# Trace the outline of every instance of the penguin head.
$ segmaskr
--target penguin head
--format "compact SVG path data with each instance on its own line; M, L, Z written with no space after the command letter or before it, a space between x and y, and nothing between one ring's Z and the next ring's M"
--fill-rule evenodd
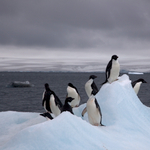
M118 59L118 56L117 55L113 55L111 58L113 61L113 59L116 60Z
M90 75L89 79L94 79L98 77L94 75Z
M75 89L78 94L79 94L78 90L77 89L72 83L68 83L68 87L69 85L70 87Z
M74 87L72 83L68 83L68 86L75 88Z
M47 83L45 83L45 90L49 90L50 88L49 89L49 84Z
M143 79L141 78L137 80L137 82L148 83Z
M65 101L66 103L71 102L73 102L71 101L75 99L71 97L67 97Z

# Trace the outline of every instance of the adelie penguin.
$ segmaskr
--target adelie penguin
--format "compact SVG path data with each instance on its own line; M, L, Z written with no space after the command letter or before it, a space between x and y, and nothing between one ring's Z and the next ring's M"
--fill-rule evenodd
M133 82L132 81L132 86L136 94L138 94L140 87L142 83L148 83L143 79L141 78L137 80Z
M80 97L79 93L77 89L72 83L68 83L67 90L67 97L72 97L73 99L71 103L70 102L71 107L78 107L80 102Z
M61 112L62 103L61 102L57 96L54 92L55 91L53 91L49 88L49 84L47 82L45 85L45 90L43 94L43 97L42 106L44 106L44 110L45 108L46 112L51 113L53 113L55 117L59 115Z
M67 97L65 100L65 102L61 110L61 112L68 111L73 114L72 108L69 103L70 103L75 99L71 97Z
M85 83L85 90L88 97L90 97L92 95L96 95L98 93L98 89L94 81L95 77L96 78L98 77L94 75L92 75L88 78L90 79Z
M112 83L112 82L117 80L120 73L120 65L118 61L118 56L117 55L113 55L111 58L111 59L107 65L105 72L106 79L104 83L102 84L108 83L106 82Z
M100 107L95 97L93 95L91 96L90 97L87 102L86 107L82 112L82 118L86 112L87 111L89 123L95 126L104 126L102 123L102 116L101 112Z
M50 96L52 92L50 88L49 89L49 85L47 82L45 85L45 91L43 93L42 102L42 106L44 106L44 108L46 111L47 112L52 113L50 106Z

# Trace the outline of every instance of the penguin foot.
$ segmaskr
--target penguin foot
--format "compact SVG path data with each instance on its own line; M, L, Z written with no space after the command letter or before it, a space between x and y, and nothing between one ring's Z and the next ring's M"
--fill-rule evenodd
M99 123L95 123L92 125L96 126L99 126Z
M100 124L100 126L104 126L106 125Z

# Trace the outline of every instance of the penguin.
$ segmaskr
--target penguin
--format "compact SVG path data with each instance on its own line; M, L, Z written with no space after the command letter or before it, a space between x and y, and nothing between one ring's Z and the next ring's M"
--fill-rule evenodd
M77 89L72 83L68 83L67 92L67 97L72 97L73 99L71 103L70 102L71 107L78 107L80 102L80 96Z
M50 105L51 111L54 115L56 117L61 113L61 109L63 105L62 104L60 100L54 92L55 91L51 91L50 100Z
M40 114L40 115L48 119L52 120L53 118L49 112L47 112Z
M105 84L107 82L112 83L112 82L117 80L120 72L120 65L118 61L118 56L117 55L113 55L111 58L111 59L107 65L105 72L106 79L104 83L101 84Z
M74 114L72 110L72 107L68 104L71 102L73 102L71 101L75 99L71 97L67 97L65 100L65 102L61 110L61 112L68 111L73 114Z
M142 83L148 83L143 79L141 78L131 83L134 90L136 94L138 94L140 87Z
M90 75L89 79L85 84L85 90L88 97L90 97L92 94L95 95L98 93L98 89L94 81L95 77L96 78L98 77L94 75Z
M96 98L92 95L92 97L91 95L87 102L86 107L83 111L82 114L82 118L86 112L87 111L89 123L95 126L104 126L102 123L102 116L99 104L98 103Z
M47 112L52 113L50 106L50 96L52 92L50 88L49 89L49 84L47 83L45 83L45 91L43 93L42 102L42 106L44 106L44 108L46 111Z

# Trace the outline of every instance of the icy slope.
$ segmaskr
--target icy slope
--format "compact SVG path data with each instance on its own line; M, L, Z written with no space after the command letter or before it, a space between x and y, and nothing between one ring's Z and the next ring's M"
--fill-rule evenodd
M100 90L96 97L100 105L103 117L102 123L107 126L101 127L97 127L93 126L88 123L87 115L86 113L84 118L81 117L81 113L86 104L81 105L79 108L75 108L74 111L75 115L73 115L68 112L63 113L54 119L49 121L42 117L37 113L6 112L1 112L0 115L1 122L0 123L0 149L3 150L56 150L64 149L65 150L75 150L80 149L93 150L148 150L150 147L150 116L150 109L142 104L135 93L131 86L130 81L127 75L123 75L119 80L111 84L105 84Z

